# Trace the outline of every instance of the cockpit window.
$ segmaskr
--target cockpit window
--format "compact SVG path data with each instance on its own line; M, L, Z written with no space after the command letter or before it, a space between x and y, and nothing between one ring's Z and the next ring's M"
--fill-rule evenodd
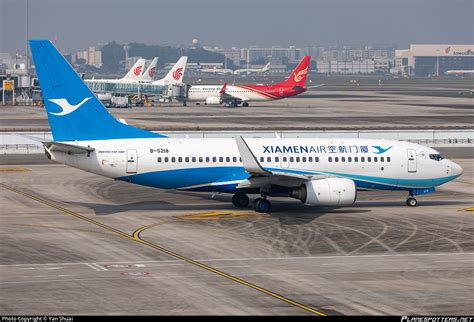
M445 157L440 154L431 154L429 155L430 159L437 161L440 161L444 159L444 158Z

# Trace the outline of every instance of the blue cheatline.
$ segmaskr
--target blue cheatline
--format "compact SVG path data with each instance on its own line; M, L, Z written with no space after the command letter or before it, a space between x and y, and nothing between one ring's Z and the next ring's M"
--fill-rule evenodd
M177 189L199 191L210 191L233 192L237 189L237 181L248 179L250 176L243 167L234 167L210 167L169 170L156 171L130 175L116 178L118 180L128 181L137 184L167 189ZM431 179L400 179L386 178L329 172L305 171L301 170L281 169L266 169L268 170L276 170L283 172L305 174L331 174L335 176L353 179L359 189L364 189L416 191L419 195L423 191L442 184L456 178L453 176Z
M49 40L30 40L30 46L43 97L44 102L54 141L70 141L136 138L157 138L165 136L124 124L118 121L111 115L64 58Z

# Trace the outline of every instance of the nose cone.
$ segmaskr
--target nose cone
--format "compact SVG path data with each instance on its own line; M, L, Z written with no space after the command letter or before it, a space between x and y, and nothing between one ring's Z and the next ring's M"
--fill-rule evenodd
M456 163L451 161L451 169L452 175L456 177L460 176L463 172L463 171L462 167L457 164Z

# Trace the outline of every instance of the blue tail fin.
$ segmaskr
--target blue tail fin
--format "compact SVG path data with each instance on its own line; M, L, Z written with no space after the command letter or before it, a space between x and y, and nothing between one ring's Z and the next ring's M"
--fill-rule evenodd
M30 40L30 46L41 88L45 106L54 141L97 140L133 138L142 138L165 137L158 134L124 124L116 120L106 109L49 40Z

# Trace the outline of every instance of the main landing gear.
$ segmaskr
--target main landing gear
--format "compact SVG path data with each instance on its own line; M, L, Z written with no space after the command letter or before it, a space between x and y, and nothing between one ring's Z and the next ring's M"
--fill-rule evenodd
M410 194L407 199L406 201L406 205L412 207L416 207L417 205L417 201L412 194Z
M269 212L271 208L271 204L269 200L264 197L259 197L261 198L256 198L253 202L253 208L256 212L263 213ZM235 194L232 198L232 202L235 207L241 208L245 208L249 205L250 201L248 196L246 194L238 193L240 194Z

